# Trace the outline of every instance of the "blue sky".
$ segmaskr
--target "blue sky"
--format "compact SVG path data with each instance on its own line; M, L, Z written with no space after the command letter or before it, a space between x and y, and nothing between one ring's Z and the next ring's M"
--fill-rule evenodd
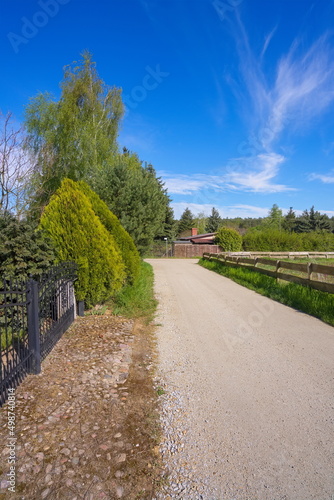
M120 144L138 153L142 160L152 163L165 182L177 217L188 207L196 214L202 211L209 214L214 205L223 217L265 216L275 202L285 211L291 206L298 212L315 205L316 209L334 216L334 1L278 0L0 0L0 26L2 65L0 84L0 109L4 112L11 110L19 121L23 120L24 108L29 98L41 91L49 91L59 97L63 66L79 58L84 49L91 51L101 77L107 84L122 87L127 109L119 137Z

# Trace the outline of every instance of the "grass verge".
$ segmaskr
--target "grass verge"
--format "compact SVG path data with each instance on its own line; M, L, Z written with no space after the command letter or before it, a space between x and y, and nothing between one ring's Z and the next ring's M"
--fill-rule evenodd
M149 323L152 319L158 303L154 297L153 282L154 284L154 275L152 266L146 262L142 262L139 276L133 285L125 286L112 300L111 304L107 303L112 307L113 314L125 316L131 318L145 317Z
M278 283L275 278L270 277L249 269L231 267L223 263L201 259L198 263L203 267L216 272L260 294L284 304L316 317L329 324L334 326L334 295L316 290L311 288L293 283Z

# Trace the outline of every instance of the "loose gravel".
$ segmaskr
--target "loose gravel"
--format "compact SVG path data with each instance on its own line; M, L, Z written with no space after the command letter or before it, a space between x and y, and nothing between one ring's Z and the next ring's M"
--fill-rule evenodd
M156 296L159 300L157 338L159 365L156 382L165 392L161 397L161 419L164 438L161 449L165 466L170 475L155 500L331 500L334 495L334 369L334 329L318 320L261 296L197 265L195 260L151 260L155 275Z

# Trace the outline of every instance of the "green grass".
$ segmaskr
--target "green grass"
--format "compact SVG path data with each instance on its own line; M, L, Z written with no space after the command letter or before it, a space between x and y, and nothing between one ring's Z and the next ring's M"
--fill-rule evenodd
M152 320L157 305L157 301L154 297L154 292L153 288L154 284L154 275L152 266L146 262L142 262L139 276L133 285L126 286L113 298L111 306L114 314L133 318L142 317L146 317L148 321Z
M329 324L334 326L334 295L316 290L311 288L293 283L285 283L277 282L276 279L262 274L250 269L231 267L223 263L201 259L198 263L203 267L216 272L231 279L236 282L260 294L284 304L316 317Z

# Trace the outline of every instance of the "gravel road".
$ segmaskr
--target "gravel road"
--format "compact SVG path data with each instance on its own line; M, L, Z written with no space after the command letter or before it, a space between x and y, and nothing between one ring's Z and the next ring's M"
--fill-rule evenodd
M318 320L259 295L223 277L198 266L196 260L148 260L154 268L156 295L159 300L157 338L159 357L159 383L165 388L166 394L162 396L162 417L165 439L161 447L165 462L171 473L170 483L158 499L212 500L334 500L334 329Z

